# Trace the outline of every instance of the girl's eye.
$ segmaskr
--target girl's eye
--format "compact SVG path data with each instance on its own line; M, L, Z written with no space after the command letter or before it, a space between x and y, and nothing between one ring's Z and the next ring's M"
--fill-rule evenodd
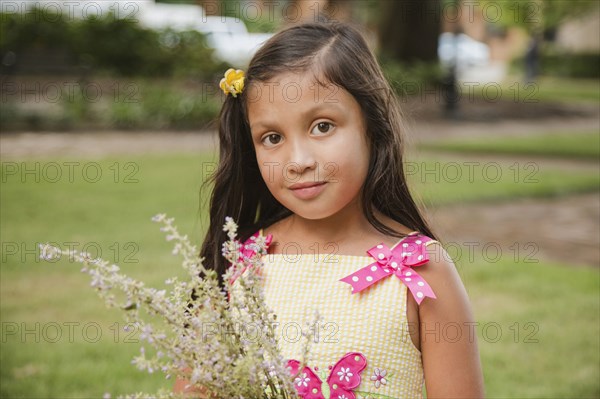
M262 142L265 143L265 141L269 143L270 144L274 145L278 144L282 137L277 134L271 133L273 134L269 134L262 139ZM276 139L274 142L272 139L274 136Z
M327 122L319 122L313 129L314 132L316 128L320 133L326 133L330 130L333 125L331 123Z

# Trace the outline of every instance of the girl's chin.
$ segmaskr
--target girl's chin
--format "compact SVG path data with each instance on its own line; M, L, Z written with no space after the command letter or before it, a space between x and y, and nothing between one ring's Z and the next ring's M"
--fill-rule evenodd
M302 204L298 205L297 203L293 205L287 206L285 207L293 212L296 216L301 219L312 220L320 220L325 219L335 214L340 210L336 207L324 208L321 206L311 206L311 204Z

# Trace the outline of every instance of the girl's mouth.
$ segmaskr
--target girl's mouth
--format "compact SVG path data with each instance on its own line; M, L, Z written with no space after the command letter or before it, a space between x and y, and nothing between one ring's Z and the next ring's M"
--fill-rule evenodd
M297 198L304 199L310 199L315 197L321 193L324 189L326 182L322 182L312 183L311 181L310 185L306 184L297 184L290 186L291 191Z

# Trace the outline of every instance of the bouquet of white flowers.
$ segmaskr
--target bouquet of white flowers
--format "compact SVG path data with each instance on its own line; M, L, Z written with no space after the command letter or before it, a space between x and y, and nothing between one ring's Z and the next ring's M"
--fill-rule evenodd
M110 307L119 307L124 310L125 320L138 328L141 340L146 341L153 350L151 357L141 346L141 353L132 361L138 368L152 373L161 370L167 377L178 376L190 382L189 390L200 389L207 390L219 398L261 398L268 399L297 397L292 376L279 351L273 323L275 316L264 301L259 270L262 265L261 256L267 253L264 237L258 237L252 244L252 256L248 257L242 252L243 244L236 240L237 224L228 216L223 229L230 239L223 244L222 254L232 265L222 277L226 282L246 269L252 271L237 279L243 295L234 295L227 283L225 291L219 287L216 271L204 267L197 248L190 243L186 235L180 235L171 219L160 213L151 220L164 224L161 230L167 233L167 240L175 242L173 253L182 255L182 265L189 277L185 282L173 277L165 281L171 290L157 290L121 273L118 266L101 259L92 259L89 254L72 250L63 250L47 244L41 246L43 258L49 260L64 254L85 265L82 270L92 277L91 284ZM124 398L174 398L183 396L166 388L155 394L137 393ZM304 360L308 350L308 334L305 334ZM309 330L318 322L318 316L309 325ZM246 330L250 327L256 331L251 334ZM149 321L148 315L159 323Z

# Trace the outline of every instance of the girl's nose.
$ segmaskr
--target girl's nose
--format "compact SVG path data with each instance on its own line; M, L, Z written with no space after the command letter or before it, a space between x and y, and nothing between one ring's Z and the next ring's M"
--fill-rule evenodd
M292 147L291 153L288 161L285 167L286 176L288 180L299 180L298 176L303 175L308 170L314 169L317 163L314 153L309 144L301 141L302 140L297 140Z

